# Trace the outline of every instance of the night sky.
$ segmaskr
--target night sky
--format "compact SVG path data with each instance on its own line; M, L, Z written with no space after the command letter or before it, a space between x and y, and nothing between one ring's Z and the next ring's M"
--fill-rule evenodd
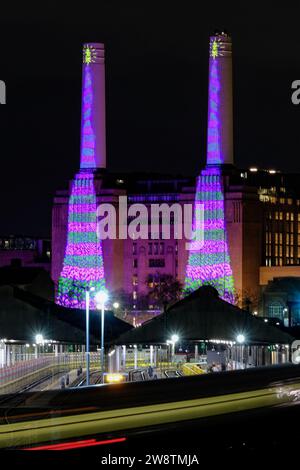
M17 234L44 236L50 235L52 198L56 189L63 189L78 169L79 163L80 102L81 96L81 50L83 41L105 42L106 54L107 157L109 171L152 171L188 175L196 175L205 157L207 98L208 37L214 30L224 28L232 34L233 44L234 76L235 163L242 167L251 165L300 172L300 107L291 104L291 82L300 78L300 7L280 7L265 1L256 2L218 1L124 1L70 2L64 10L59 1L13 2L10 7L1 5L0 26L0 80L5 80L7 88L7 104L0 107L0 154L1 158L0 183L0 235Z

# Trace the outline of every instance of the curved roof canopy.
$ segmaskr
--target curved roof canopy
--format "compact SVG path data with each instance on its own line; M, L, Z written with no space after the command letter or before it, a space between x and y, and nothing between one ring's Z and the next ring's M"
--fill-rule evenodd
M177 334L181 340L186 341L215 340L236 341L238 335L244 335L246 344L287 344L292 341L292 337L279 329L263 322L247 312L222 300L215 289L210 286L203 286L188 296L172 305L162 314L146 322L141 326L125 333L118 338L116 344L161 344L166 342L173 334Z

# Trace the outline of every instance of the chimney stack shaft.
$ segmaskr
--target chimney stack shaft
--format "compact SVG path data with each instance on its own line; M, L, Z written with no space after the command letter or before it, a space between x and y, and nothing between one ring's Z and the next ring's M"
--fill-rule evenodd
M89 169L106 168L106 136L105 113L105 56L104 45L100 43L89 43L84 45L83 50L82 92L81 127L81 144L80 169Z
M209 66L208 114L207 149L207 165L233 164L233 112L232 89L232 46L231 37L226 33L216 33L210 37Z

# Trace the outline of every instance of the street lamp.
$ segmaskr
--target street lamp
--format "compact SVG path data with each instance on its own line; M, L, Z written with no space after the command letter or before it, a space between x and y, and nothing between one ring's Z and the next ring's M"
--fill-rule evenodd
M104 370L104 318L105 304L108 300L108 296L107 292L103 290L96 293L96 302L98 303L97 308L101 309L101 364L102 376L103 378Z
M238 334L236 338L237 341L240 345L240 356L242 357L240 357L242 365L244 366L243 355L243 345L245 341L245 336L242 334Z
M93 287L88 287L85 289L86 297L86 383L87 387L89 385L90 371L90 356L89 325L89 320L90 300L90 292L95 290L95 288Z
M236 338L237 342L241 344L245 342L245 336L242 334L238 334Z
M42 334L38 334L35 336L35 340L36 344L43 344L44 340L43 336Z
M116 309L120 308L119 307L119 303L118 302L114 302L113 304L113 308Z
M173 362L174 357L175 355L175 345L177 341L178 343L179 337L177 334L173 334L171 337L171 340L167 340L167 344L171 345L171 361Z
M38 355L41 351L40 346L44 344L44 338L42 334L36 334L35 337L35 342L37 346L36 347L36 355Z

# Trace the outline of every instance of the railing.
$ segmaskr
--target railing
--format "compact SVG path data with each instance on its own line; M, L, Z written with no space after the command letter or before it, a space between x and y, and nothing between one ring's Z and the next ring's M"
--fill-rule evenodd
M52 353L44 354L37 357L26 359L23 358L11 365L0 368L0 388L6 385L19 380L43 370L45 370L45 373L52 374L57 373L60 369L68 371L80 367L84 367L85 363L85 353L63 353L56 355ZM90 360L91 368L100 368L100 353L90 353Z
M185 363L187 364L183 364L181 369L183 374L186 375L197 375L205 373L203 372L205 371L198 366L198 365L190 363Z

